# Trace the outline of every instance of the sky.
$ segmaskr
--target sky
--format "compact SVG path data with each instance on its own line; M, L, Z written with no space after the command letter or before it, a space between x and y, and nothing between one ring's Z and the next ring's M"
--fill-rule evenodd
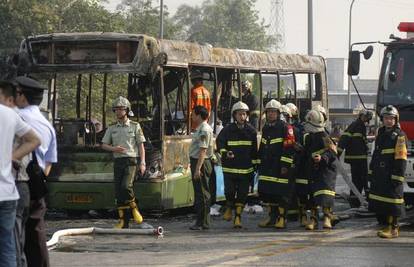
M355 0L352 13L352 34L351 38L352 42L373 41L387 41L391 33L397 36L406 37L406 33L400 33L397 28L399 22L406 21L414 21L414 0ZM313 0L313 9L314 53L324 57L343 58L347 58L349 27L349 12L351 0ZM307 54L307 14L308 0L284 0L285 36L285 52ZM361 62L361 78L375 78L378 76L383 50L382 46L375 46L373 56L369 61ZM256 0L256 8L259 12L259 16L264 19L266 23L270 23L271 0ZM167 5L170 13L174 14L178 6L182 4L195 5L200 5L204 0L164 0L164 5ZM107 8L114 9L121 0L108 0Z

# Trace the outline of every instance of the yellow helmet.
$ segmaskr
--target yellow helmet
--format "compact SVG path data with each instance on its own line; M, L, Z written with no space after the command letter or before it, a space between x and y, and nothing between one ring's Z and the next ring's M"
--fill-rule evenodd
M287 105L282 105L280 108L280 112L288 115L288 117L292 117L292 113L290 109Z
M243 101L239 101L237 102L233 105L232 110L231 109L232 114L236 111L242 110L248 112L249 110L249 109L248 105L242 102Z
M292 117L293 116L297 116L298 114L298 109L295 104L291 103L287 103L286 106L290 109Z
M316 127L321 128L319 127L324 127L325 120L323 115L320 111L316 110L311 110L306 114L305 118L305 121L310 124Z
M266 104L265 109L266 111L270 109L278 109L276 110L280 111L280 107L282 106L280 102L274 99L272 99Z

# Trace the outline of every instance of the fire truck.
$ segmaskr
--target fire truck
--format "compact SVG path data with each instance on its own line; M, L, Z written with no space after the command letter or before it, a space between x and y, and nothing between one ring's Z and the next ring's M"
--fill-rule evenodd
M360 64L360 55L362 54L365 59L369 59L373 51L373 44L377 43L385 47L382 64L379 77L379 83L375 110L379 116L380 109L387 105L394 105L399 111L400 116L399 120L402 130L406 133L408 141L408 159L404 187L404 197L407 204L414 204L414 22L401 22L398 27L398 30L403 33L407 33L407 38L402 38L391 35L390 37L391 41L385 42L362 42L352 44L349 55L348 68L348 74L351 78L352 83L352 76L359 74ZM354 46L359 47L363 45L369 45L362 51L353 49Z

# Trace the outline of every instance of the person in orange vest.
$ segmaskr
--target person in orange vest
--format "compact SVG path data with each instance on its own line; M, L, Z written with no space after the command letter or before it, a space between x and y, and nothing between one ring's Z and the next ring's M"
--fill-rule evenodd
M191 110L192 110L197 106L204 106L208 111L210 115L211 112L211 107L210 92L204 87L203 82L203 75L201 71L197 70L193 70L190 75L191 83L194 85L191 89Z

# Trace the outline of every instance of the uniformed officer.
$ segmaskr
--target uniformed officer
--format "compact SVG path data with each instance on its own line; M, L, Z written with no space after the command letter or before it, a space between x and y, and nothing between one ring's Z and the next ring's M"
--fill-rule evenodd
M334 203L337 166L337 153L335 145L325 130L325 119L322 113L316 110L310 110L306 116L304 146L306 157L305 156L308 171L310 190L310 200L312 212L312 218L306 222L305 228L312 231L317 224L317 214L318 208L322 208L324 214L323 227L328 229L332 229L332 219L333 217L332 210Z
M259 150L259 177L258 190L259 196L263 202L268 203L269 207L269 217L259 224L259 227L265 227L286 228L286 214L287 206L289 202L291 193L290 190L292 182L293 152L294 136L293 128L280 119L280 112L281 104L272 98L265 106L266 118L266 122L262 130L262 137Z
M378 129L378 133L375 142L375 148L369 168L369 172L371 175L371 186L369 196L369 209L377 214L378 217L384 216L386 220L386 227L378 232L378 236L384 238L394 238L399 236L399 230L398 219L404 212L403 184L407 161L407 149L405 133L400 129L399 122L399 115L398 111L394 106L388 105L381 109L380 115L383 126Z
M136 223L142 224L143 218L138 209L137 203L133 189L133 185L136 174L137 166L139 166L139 170L142 175L145 173L146 168L144 142L146 141L142 130L138 122L131 121L128 117L131 111L131 105L127 98L120 96L112 103L112 109L116 116L117 122L108 128L102 140L102 149L113 152L114 160L114 176L115 194L120 222L114 228L129 228L129 221L131 213Z
M257 133L254 127L247 122L249 107L244 103L240 101L233 105L232 112L234 123L228 124L220 133L217 138L217 148L220 152L221 156L224 178L224 188L226 200L226 209L223 216L224 220L229 221L233 220L233 210L235 206L234 228L242 228L241 219L241 215L247 199L250 182L253 178L254 169L257 163Z
M45 198L47 191L45 181L51 170L52 164L57 162L57 143L55 131L50 122L44 117L40 111L39 106L43 99L45 87L35 80L24 76L15 77L16 93L16 104L19 108L19 114L35 131L41 140L41 145L32 153L32 157L26 169L29 179L30 202L29 217L26 223L26 229L25 252L28 266L49 266L48 250L46 244L46 238L44 217L46 212L46 205Z
M196 212L196 221L194 225L189 228L192 230L198 230L209 229L210 225L210 201L209 180L213 171L211 159L213 152L214 143L213 138L213 130L207 122L209 115L208 110L203 106L196 106L191 113L192 121L192 125L196 126L196 130L192 135L192 142L189 150L190 162L194 192L194 205Z
M247 80L243 81L242 80L241 86L243 96L242 97L242 102L246 103L249 108L249 122L256 130L257 128L260 115L260 108L259 104L260 102L258 97L252 93L252 84Z
M362 110L356 120L349 125L340 138L338 145L338 152L341 153L345 149L345 154L344 161L349 164L350 164L351 168L352 182L361 193L364 189L366 195L368 195L368 188L367 173L368 169L367 162L367 158L368 150L366 134L366 126L372 118L372 112L367 110ZM350 193L350 203L351 207L359 207L361 204L352 191Z

